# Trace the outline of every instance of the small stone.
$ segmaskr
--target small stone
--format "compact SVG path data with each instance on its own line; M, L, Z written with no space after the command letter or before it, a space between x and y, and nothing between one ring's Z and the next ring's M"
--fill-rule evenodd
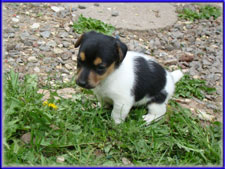
M94 3L94 6L99 7L101 5L98 3Z
M179 99L174 98L173 100L177 102L179 102L185 104L190 104L191 100L189 99L183 99L179 98Z
M114 13L113 11L111 15L115 17L119 15L120 14L116 11L114 11Z
M43 31L45 32L41 32L40 35L44 38L48 38L50 36L51 32L49 31Z
M63 44L59 44L58 47L61 48L63 47Z
M75 61L77 60L77 56L76 55L72 55L72 60Z
M7 44L6 50L8 51L12 50L17 46L14 44Z
M71 73L67 70L67 69L62 67L61 69L60 69L62 73L69 74Z
M29 33L25 31L26 32L21 33L20 37L22 40L29 39L27 38L31 35Z
M47 90L43 89L39 89L37 93L39 93L44 95L42 99L44 101L48 100L50 97L50 92Z
M176 41L175 41L173 44L173 45L175 49L180 49L180 45L181 47L180 42Z
M211 115L207 113L203 110L197 110L198 116L201 120L212 121L215 119L215 116Z
M171 34L173 38L180 39L183 37L183 33L179 32L174 32Z
M52 70L52 68L47 66L45 66L44 70L45 68L45 72L50 73Z
M27 133L22 135L21 139L24 143L29 144L31 140L31 133L29 132ZM34 137L33 142L35 142L35 138Z
M69 59L70 57L71 59L72 53L70 52L66 52L61 56L63 57L61 57L64 61Z
M136 40L130 40L128 44L129 49L135 51L142 53L144 53L146 51L145 46L141 44Z
M68 32L70 32L70 27L66 26L63 28Z
M213 63L209 62L205 57L202 61L203 65L208 66L212 64Z
M22 134L21 140L25 143L27 144L30 143L31 139L31 133L29 133L31 132L27 133L23 135Z
M159 39L157 37L154 42L154 45L157 47L161 46L161 43Z
M59 33L59 37L62 38L68 37L69 34L66 32L64 31Z
M9 33L8 36L8 38L14 38L15 37L15 33Z
M29 27L33 28L31 29L36 29L40 27L40 24L39 23L35 23Z
M38 43L36 44L40 45L44 45L46 42L41 40L36 42Z
M40 48L40 50L45 51L50 51L50 47L46 45L42 45L38 48Z
M170 59L166 61L163 63L166 65L176 65L177 63L177 59Z
M60 15L58 15L62 18L64 18L70 14L70 11L68 9L60 11Z
M71 8L72 13L73 12L78 10L77 9L73 7L74 8Z
M44 56L43 61L46 65L46 63L51 63L52 59L51 57L45 57Z
M64 8L62 7L51 6L51 8L54 12L58 12L64 10Z
M24 61L20 58L19 58L15 61L18 63L24 63Z
M67 69L72 70L72 66L69 64L65 64L65 66Z
M167 45L165 49L169 51L171 51L175 48L171 45Z
M63 81L64 83L68 83L70 81L67 77L63 77Z
M124 157L122 159L122 163L125 165L133 165L130 160Z
M11 63L15 62L15 59L11 58L10 59L9 57L8 62Z
M55 54L59 54L63 53L63 50L59 48L54 48L54 50L53 50Z
M35 63L39 61L38 60L35 56L32 56L28 58L28 61L31 62Z
M16 32L14 28L9 28L5 30L3 30L3 32L8 33L15 33Z
M17 58L19 56L20 52L16 50L10 50L8 54L10 57Z
M189 47L185 49L187 52L192 52L193 50L194 49Z
M78 8L81 9L86 9L86 6L82 5L78 5Z
M19 19L14 17L13 19L12 17L12 21L15 22L19 22Z
M179 59L179 61L188 62L190 62L194 60L194 54L190 53L184 53Z
M35 66L34 71L38 73L40 72L40 69L37 67L36 68Z
M70 46L72 44L66 41L63 41L62 43L65 48L66 46L66 48Z
M206 104L207 108L208 108L216 110L218 109L218 106L217 106L213 104L209 103L210 104Z
M64 65L66 63L59 57L58 56L56 61L59 63Z
M57 46L55 45L57 45L55 41L51 40L47 42L46 45L46 46L53 47L53 48Z
M33 44L33 42L28 40L26 41L24 41L24 45L27 46L32 46Z
M57 90L57 94L62 97L66 99L72 98L72 95L76 94L76 91L72 88L65 88Z

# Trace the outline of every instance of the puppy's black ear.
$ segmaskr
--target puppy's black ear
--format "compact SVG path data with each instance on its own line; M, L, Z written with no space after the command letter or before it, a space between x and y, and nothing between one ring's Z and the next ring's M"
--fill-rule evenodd
M80 46L81 42L84 37L84 34L82 34L78 39L75 44L75 48L78 48L76 47Z
M127 51L127 46L122 42L118 39L116 39L116 49L118 53L119 57L119 61L122 62L126 55Z

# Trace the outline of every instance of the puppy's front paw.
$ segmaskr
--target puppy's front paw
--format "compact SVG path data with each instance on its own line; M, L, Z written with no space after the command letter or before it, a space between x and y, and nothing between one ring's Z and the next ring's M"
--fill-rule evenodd
M118 118L111 118L114 120L115 124L120 124L124 121Z
M154 121L156 121L160 120L163 116L164 115L159 116L161 115L150 114L146 114L148 115L144 115L142 116L144 121L146 121L146 124L149 125L150 124Z
M117 120L114 120L115 124L121 124L123 121L119 119L115 119Z
M97 103L98 107L102 107L102 104L99 102Z
M156 116L157 115L151 114L146 114L148 115L144 115L142 116L144 121L146 121L147 124L149 124L153 121L155 120Z

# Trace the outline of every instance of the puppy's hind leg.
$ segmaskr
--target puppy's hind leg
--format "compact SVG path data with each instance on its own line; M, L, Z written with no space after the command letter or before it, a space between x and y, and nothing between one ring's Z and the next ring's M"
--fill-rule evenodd
M113 120L114 120L116 124L119 124L124 121L128 114L132 106L132 104L130 103L126 103L114 102L113 106L113 110L111 116Z
M150 124L152 121L156 121L160 119L166 112L166 104L165 102L160 104L158 103L152 103L148 105L148 114L143 116L144 122L145 120L147 124Z

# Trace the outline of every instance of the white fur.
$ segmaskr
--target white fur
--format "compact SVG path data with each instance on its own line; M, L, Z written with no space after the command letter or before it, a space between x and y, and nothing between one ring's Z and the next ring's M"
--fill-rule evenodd
M149 56L136 52L128 51L125 58L119 67L113 72L95 88L93 90L99 100L113 104L113 108L111 116L117 124L123 122L127 116L132 106L136 106L145 104L151 99L146 97L136 103L133 94L132 96L132 91L134 84L135 80L135 76L134 72L135 70L134 59L139 57L143 57L147 60L155 60ZM173 94L175 87L175 83L183 76L182 71L178 70L171 73L166 71L167 75L166 76L167 81L164 89L168 94L168 95L164 103L160 104L155 103L148 105L148 114L142 117L148 124L162 116L166 113L166 105L169 99Z

